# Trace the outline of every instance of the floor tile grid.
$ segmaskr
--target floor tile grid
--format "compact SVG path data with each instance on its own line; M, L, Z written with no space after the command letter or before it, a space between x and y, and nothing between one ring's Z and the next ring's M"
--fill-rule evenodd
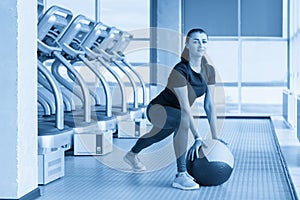
M269 121L226 120L222 136L229 142L229 147L234 155L236 160L235 168L232 175L228 181L222 185L214 187L201 187L200 190L189 192L173 189L171 183L174 177L174 172L176 168L175 162L158 171L142 174L136 174L114 170L107 167L93 157L66 157L66 175L61 179L53 182L46 186L41 186L42 195L39 199L98 199L142 199L140 197L154 199L199 199L203 198L214 199L290 199L288 186L284 184L286 179L281 167L279 166L277 154L273 149L268 147L275 141L264 135L270 134ZM282 183L282 185L275 183Z

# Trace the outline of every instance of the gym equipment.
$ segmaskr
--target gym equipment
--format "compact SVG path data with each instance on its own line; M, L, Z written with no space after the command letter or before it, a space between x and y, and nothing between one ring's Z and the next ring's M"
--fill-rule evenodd
M41 60L55 59L52 65L51 73L55 78L57 69L52 66L56 64L60 66L60 61L66 66L67 70L71 72L77 78L83 92L83 98L81 95L80 97L83 103L84 111L84 119L85 125L91 123L90 110L90 100L88 92L80 75L73 70L71 64L67 62L61 54L62 50L60 46L57 41L58 37L63 33L69 24L72 18L72 15L67 13L65 9L56 6L50 7L40 20L38 26L38 47L42 50L38 52ZM79 121L76 125L69 122L72 128L79 125ZM59 82L64 83L62 80L56 77ZM57 11L55 12L51 10Z
M186 161L188 173L195 178L196 182L201 185L208 186L212 186L219 185L225 182L229 179L234 167L234 158L231 152L227 146L221 142L216 140L206 140L207 148L200 147L199 152L199 157L192 161L188 159Z
M137 71L135 71L133 67L126 59L124 52L127 47L132 39L133 39L133 35L125 31L119 30L120 34L116 35L119 36L117 40L117 43L110 49L103 52L105 54L109 54L111 55L111 59L115 65L122 69L125 72L123 68L126 67L135 75L139 82L142 89L142 93L143 97L142 100L142 104L138 104L139 108L142 108L143 112L143 118L146 118L146 113L147 101L146 88L145 83L142 78ZM129 74L128 72L125 73ZM123 66L121 64L122 62ZM137 98L136 101L138 101Z
M117 117L118 123L118 137L127 137L125 138L139 137L147 132L146 127L147 122L143 114L142 109L138 105L138 93L136 84L134 80L130 74L119 65L116 66L128 77L133 89L134 102L132 107L128 107L128 104L125 100L125 93L124 84L121 79L119 75L113 70L110 64L116 55L105 53L110 51L113 47L116 48L115 45L118 44L118 40L120 32L117 28L107 26L100 22L95 25L94 28L82 43L82 47L86 50L87 57L91 60L98 60L114 77L118 83L121 93L121 106L122 112L127 112L127 106L131 117L130 119L124 119L124 117L121 119Z
M44 116L48 116L55 115L55 100L52 98L51 98L53 95L43 87L39 86L41 87L38 87L38 101L42 106L44 110Z
M107 32L109 28L109 27L99 22L92 29L87 36L82 42L81 45L83 49L84 49L86 53L86 57L87 57L89 61L97 61L101 60L98 54L94 51L102 47L99 47L105 39L107 36ZM120 94L121 100L121 105L120 109L116 109L116 107L114 107L113 114L117 116L117 119L124 118L128 118L127 108L127 104L125 100L125 86L118 74L107 65L103 65L114 77L118 84L120 90L121 96ZM98 71L100 71L98 67L99 66L93 65L93 70Z
M43 114L39 114L41 113L39 107L38 108L38 115L50 116L52 114L52 110L51 110L50 106L46 100L47 99L42 98L39 93L40 88L39 90L38 88L38 106L42 106L43 112L44 110Z
M49 112L46 111L47 116L39 115L38 118L38 184L46 184L63 176L64 176L64 151L70 149L72 142L73 129L64 124L64 106L62 93L58 84L43 62L56 48L51 48L44 45L38 45L38 72L39 92L39 102L44 101L43 105L49 105ZM52 20L61 19L57 13L63 12L65 13L66 21L72 18L72 14L70 11L57 7L53 7L47 11L47 15L53 15ZM51 102L52 100L42 95L41 86L44 86L54 96L54 106ZM38 26L39 35L43 30ZM39 18L42 19L44 15ZM56 113L53 116L52 113Z
M59 37L58 42L62 48L62 54L65 59L71 63L75 70L75 64L81 62L90 69L97 79L103 86L106 103L104 109L96 109L100 106L100 101L97 94L92 90L88 88L91 95L93 96L95 103L92 107L93 109L91 113L92 119L97 121L99 127L97 132L89 133L74 133L74 155L86 155L90 154L89 149L91 149L95 146L98 141L98 136L103 138L103 135L106 135L104 139L100 139L103 141L108 140L111 146L112 140L109 135L110 134L112 139L112 133L116 131L116 120L112 113L112 101L111 92L107 82L103 76L99 71L94 68L93 64L89 62L85 56L85 52L80 45L82 41L90 31L94 25L94 22L82 15L78 15L70 24L63 34ZM73 86L69 83L60 75L58 70L59 64L58 62L53 62L52 69L56 78L71 91L74 91L76 95L80 98L80 94L78 91L74 90ZM108 149L109 143L107 143L105 148L101 147L102 155L112 150L112 146ZM76 83L78 83L74 74L68 74L70 79L71 79ZM82 150L86 148L88 150L85 152Z
M38 0L37 5L37 12L38 16L37 14L38 19L43 15L44 11L44 3L45 5L44 0Z
M111 49L119 47L118 46L121 31L115 27L108 27L110 28L106 29L107 35L101 42L98 47L93 49L93 51L98 53L97 59L99 60L101 64L105 66L106 68L111 69L114 71L112 65L111 67L111 63L114 63L115 57L115 55L111 53ZM133 78L130 73L127 72L124 68L119 65L116 65L124 74L128 79L132 87L133 91L133 104L128 103L128 109L131 115L132 119L141 118L143 117L141 110L138 105L138 92L136 84Z
M88 144L78 151L78 155L101 155L112 151L112 132L116 129L111 129L107 131L101 131L97 120L91 118L91 101L89 91L82 77L74 68L64 56L66 53L59 44L59 39L66 30L72 18L65 9L55 6L47 11L44 16L39 20L38 47L44 51L39 51L39 57L41 60L54 59L51 68L52 75L64 86L72 93L74 93L81 101L83 105L83 109L76 109L69 113L65 113L64 122L68 125L73 128L74 134L92 134L95 138L91 141L96 141L90 149ZM71 80L75 80L80 87L80 89L69 87L70 85L68 81L63 78L60 74L59 68L62 64L64 66ZM96 142L104 138L104 141L108 141L110 149L107 147L105 152L102 145L101 147L101 142Z
M137 132L135 136L130 135L132 136L130 137L139 137L143 134L147 133L147 127L148 121L146 115L146 109L148 104L147 102L146 87L144 82L142 78L137 71L135 71L132 65L128 62L127 61L124 52L127 47L132 39L133 39L133 35L125 31L119 30L121 34L117 34L117 42L112 48L105 50L107 51L102 51L103 54L109 54L113 63L121 69L125 73L129 75L131 71L133 73L138 80L140 84L142 91L143 98L142 99L142 104L138 103L137 94L134 103L134 107L138 107L141 111L142 115L140 118L135 119L136 124L135 125L138 131ZM118 133L118 137L128 137L128 131L124 131L119 134ZM128 78L132 79L132 83L135 80L131 77L133 76L128 76ZM138 95L138 89L134 90ZM129 69L129 72L126 71L125 68ZM125 132L125 135L121 134Z
M45 96L44 100L45 99L49 101L47 101L50 108L51 104L55 104L51 102L53 102L56 100L50 97L54 96L51 94L52 90L51 87L48 82L44 77L42 73L38 72L38 84L39 82L38 91L39 97L41 96ZM65 111L71 112L73 110L74 106L73 107L73 102L70 100L69 95L64 94L64 92L62 89L61 93L62 91L63 102L65 106ZM51 100L48 99L51 98ZM55 114L55 113L56 112L52 113ZM48 94L45 94L46 93Z

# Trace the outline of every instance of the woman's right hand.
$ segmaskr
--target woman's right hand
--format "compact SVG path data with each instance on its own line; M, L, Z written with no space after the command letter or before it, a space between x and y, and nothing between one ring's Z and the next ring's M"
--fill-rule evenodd
M205 149L207 147L206 142L205 144L204 140L200 139L196 139L194 143L190 149L189 150L187 156L189 160L193 161L195 159L199 158L199 150L202 145Z

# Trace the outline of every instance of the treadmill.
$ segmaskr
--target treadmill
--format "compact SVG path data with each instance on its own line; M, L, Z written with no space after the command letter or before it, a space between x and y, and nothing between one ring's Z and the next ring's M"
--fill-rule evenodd
M126 138L135 138L140 136L140 133L145 133L147 128L139 125L141 123L134 120L137 116L142 116L140 110L135 108L128 108L128 103L126 102L125 85L117 72L114 71L110 65L101 55L101 48L112 45L114 41L114 39L110 33L118 29L108 26L100 22L98 22L89 33L81 44L82 48L86 51L86 55L87 59L91 61L98 62L114 77L118 84L121 94L121 108L113 107L113 114L116 116L118 129L116 134L116 138L122 135ZM97 65L93 65L96 67L97 69Z
M64 152L70 148L72 144L73 129L64 124L64 106L62 94L59 85L47 68L43 63L51 54L52 48L42 48L38 44L38 81L39 85L38 92L38 100L43 106L45 116L39 112L38 117L38 184L46 184L59 178L64 176ZM43 96L41 92L43 86L53 95L54 105L50 105L53 103L51 99L47 98L47 95ZM49 9L47 13L53 15L56 19L56 13L61 11L62 9L55 7ZM72 13L66 10L62 10L65 12L68 20L72 17ZM41 30L39 29L39 35Z
M74 155L83 155L83 152L78 152L78 149L82 149L82 145L89 145L89 143L84 140L95 138L95 134L98 135L102 132L102 134L112 135L116 131L117 125L115 116L112 115L112 101L111 92L107 82L104 76L96 70L93 65L85 56L85 52L80 44L93 27L94 26L94 22L82 15L78 15L70 24L63 34L57 39L58 43L62 48L62 54L65 59L76 69L76 64L78 63L82 65L87 66L89 70L93 73L104 88L105 102L105 106L101 105L99 94L96 94L96 92L89 88L88 89L95 102L91 107L91 112L92 120L97 121L98 127L98 132L93 134L74 134ZM58 79L64 81L63 77L59 75L58 66L59 68L59 62L53 62L52 69ZM73 91L72 85L65 81L64 85L72 91ZM73 74L69 74L69 76L76 84L79 83L75 78ZM105 136L106 140L109 136ZM97 135L96 138L97 141Z
M77 155L102 155L112 151L112 131L100 131L97 121L91 118L91 100L89 91L82 77L74 68L63 55L62 48L59 44L58 41L60 37L68 27L72 18L65 9L53 5L40 20L38 25L39 29L38 40L38 47L49 52L40 56L42 57L50 57L55 60L52 64L51 69L52 74L60 84L67 88L72 93L80 99L82 106L80 105L71 112L65 113L64 120L65 124L73 128L74 134L74 139L75 141L75 135L82 134L81 146L76 146L74 141L74 154ZM71 81L75 79L77 83L69 84L69 80L65 79L60 73L61 73L60 67L64 67L68 75L72 77ZM53 12L52 10L58 10L57 12ZM79 85L79 90L75 85Z
M118 66L123 72L128 74L132 73L138 81L140 88L141 86L142 98L142 102L138 104L138 108L141 110L142 114L141 118L136 118L135 120L137 124L137 126L141 129L137 135L131 137L139 137L148 132L148 128L146 127L151 126L151 125L147 118L146 114L146 110L148 105L146 87L145 83L141 76L134 68L126 59L124 52L127 47L132 39L133 39L133 35L128 32L121 30L117 30L121 32L115 36L118 37L117 42L112 48L106 50L105 53L110 55L111 57L111 61L112 61L114 65ZM133 82L134 81L133 77L128 77L131 78ZM123 137L121 134L119 137ZM126 67L128 71L125 70ZM138 102L138 98L136 101ZM135 107L136 105L137 103L135 103Z
M128 78L132 86L133 90L133 96L134 96L132 104L125 102L131 116L131 120L119 122L117 137L120 138L135 138L139 137L147 132L147 127L148 121L146 118L145 111L147 106L146 104L145 85L138 73L136 71L135 74L141 83L143 91L143 103L139 105L138 102L138 89L135 81L131 74L122 66L115 60L121 58L120 53L114 53L119 52L127 47L128 43L126 44L121 40L122 34L126 35L118 29L114 27L109 27L101 23L95 26L95 31L90 33L90 34L82 45L86 49L88 53L88 57L97 59L100 63L110 70L115 74L116 79L120 79L118 74L116 73L111 65L111 63L115 64ZM129 66L132 71L133 69L125 59L121 59Z
M146 118L146 114L145 116L147 105L148 105L147 98L146 87L145 83L140 75L134 68L126 59L124 52L127 47L132 39L133 39L133 35L125 31L121 31L120 36L117 43L108 53L115 55L115 59L113 59L113 63L116 65L121 68L124 67L124 66L120 66L119 61L121 61L129 70L130 71L135 75L138 80L140 85L142 89L142 93L143 97L142 99L142 103L138 105L138 106L144 110L142 118Z

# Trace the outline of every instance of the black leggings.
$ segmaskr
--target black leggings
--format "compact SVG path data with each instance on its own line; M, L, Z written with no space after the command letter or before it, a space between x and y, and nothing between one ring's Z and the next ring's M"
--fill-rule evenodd
M181 119L181 110L179 109L168 106L162 106L157 104L153 105L149 104L147 108L147 116L149 120L153 126L149 133L146 134L137 140L136 144L132 147L131 151L135 153L139 153L139 152L155 143L160 141L164 139L174 133L173 138L173 144L177 160L177 168L178 172L182 172L186 171L186 156L188 137L188 129L185 133L181 131L179 135L177 131L178 131Z

